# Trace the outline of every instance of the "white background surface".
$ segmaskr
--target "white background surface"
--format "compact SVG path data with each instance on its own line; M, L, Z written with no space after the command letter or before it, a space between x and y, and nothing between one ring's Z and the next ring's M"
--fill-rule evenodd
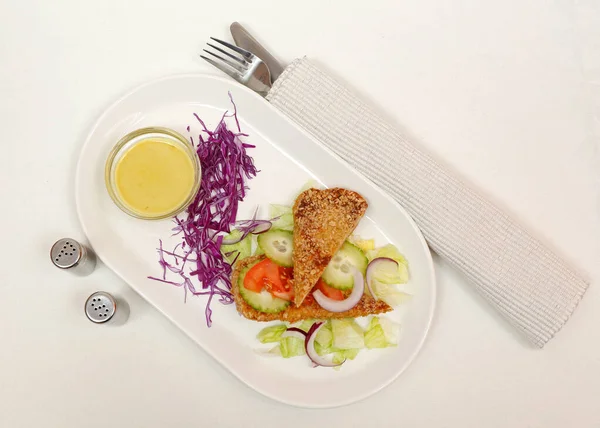
M595 1L406 1L334 2L308 1L258 6L250 2L154 1L1 1L0 6L0 128L2 132L1 185L3 244L0 249L0 427L188 427L195 426L296 427L367 426L443 427L600 427L600 291L600 221L598 176L600 171L600 7ZM231 20L240 20L285 63L306 53L372 101L393 120L542 235L595 280L568 325L542 351L530 349L475 295L461 276L438 259L439 301L433 328L420 357L395 383L371 398L346 408L316 411L288 407L262 397L237 381L103 266L83 280L54 269L47 258L50 245L65 234L82 239L74 205L73 173L81 142L98 115L121 94L149 79L180 72L201 71L216 73L195 56L209 36L225 38ZM82 316L83 299L97 289L123 294L133 309L127 325L113 329L94 326Z

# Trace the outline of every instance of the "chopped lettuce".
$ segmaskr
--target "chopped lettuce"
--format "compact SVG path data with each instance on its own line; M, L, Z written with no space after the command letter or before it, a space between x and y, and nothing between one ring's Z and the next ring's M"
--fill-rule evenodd
M392 307L395 307L400 305L407 301L411 297L410 295L399 290L396 285L382 283L375 279L372 280L370 285L373 290L374 294L380 299Z
M262 343L272 343L279 342L283 333L287 330L287 326L283 324L280 324L271 326L265 328L260 331L257 336L258 340Z
M229 245L221 245L220 250L229 264L233 263L236 260L241 260L251 255L252 239L250 235L249 235L239 242L235 244ZM243 234L238 230L233 230L232 232L224 236L224 239L238 238Z
M270 356L276 356L280 357L282 356L280 348L280 346L278 345L270 349L267 353Z
M303 355L305 354L304 341L295 337L282 337L283 333L287 330L288 326L285 324L279 324L270 326L263 329L257 335L258 340L262 343L278 343L278 345L264 353L271 355L278 355L284 358L288 358Z
M304 341L298 338L289 336L291 337L282 337L279 343L279 349L283 358L288 358L298 356L306 354L305 353Z
M340 363L346 360L354 360L362 348L373 349L385 348L398 345L400 325L386 318L373 316L365 330L353 319L329 319L316 335L314 344L316 352L322 356L330 356L333 362ZM405 283L409 280L408 262L395 246L390 244L376 249L374 239L364 240L357 236L352 236L349 241L364 251L369 261L379 257L394 259L399 265L381 263L373 272L371 287L377 297L393 307L403 303L412 296L399 290L398 285ZM261 343L276 343L275 347L259 352L266 356L277 356L288 358L305 355L305 341L296 337L282 337L289 324L271 325L261 330L257 337ZM293 230L292 208L288 206L278 205L271 205L270 210L271 219L277 217L273 224L273 228ZM239 243L231 246L223 246L224 252L239 251L241 257L247 257L252 247L252 238L248 237ZM309 319L292 324L307 333L317 320ZM253 254L261 254L260 246ZM334 368L339 371L341 365ZM305 189L313 186L307 185Z
M325 188L320 183L313 179L309 179L302 187L299 191L297 195L295 195L294 200L303 192L307 190L313 188L317 189L321 189Z
M333 338L333 334L331 329L331 325L330 321L326 321L324 326L320 328L315 338L315 344L314 342L315 349L319 355L324 355L332 353Z
M399 264L403 264L408 265L408 263L404 256L400 253L396 246L392 244L388 244L375 250L370 254L366 254L370 261L371 260L377 257L385 257L390 258L397 261Z
M365 331L352 319L333 319L326 322L316 335L314 344L316 352L320 355L330 355L333 362L340 363L346 359L351 360L355 359L361 349L365 347L369 349L384 348L397 345L399 336L400 326L386 318L374 316L370 321ZM277 324L262 329L257 336L261 343L279 343L274 347L267 350L256 350L260 354L266 356L277 356L288 358L305 355L305 345L303 340L295 337L281 337L287 329L287 324ZM308 331L316 320L305 320L294 324L295 327Z
M315 345L315 351L316 351L318 355L322 356L331 353L331 348L326 347L322 346L318 343L315 341L314 347Z
M394 322L384 317L380 317L379 320L381 326L384 332L387 342L394 345L398 344L400 332L400 324Z
M365 332L365 346L370 349L377 348L386 348L388 345L383 329L381 326L377 317L373 317L371 320L367 329Z
M292 231L293 229L293 216L292 209L290 206L273 204L269 206L269 215L270 219L276 219L272 221L272 229L278 229Z
M261 247L257 245L253 253L253 257L254 256L264 255L264 251Z
M315 343L320 345L326 348L331 348L332 344L333 337L331 329L331 321L324 321L325 325L320 329L315 338ZM312 319L308 319L292 324L292 326L300 329L306 332L308 332L316 320Z
M376 260L371 267L372 271L372 277L376 280L385 284L399 284L402 280L399 267L404 267L404 266L390 259L385 259L384 258L385 262L378 263Z
M379 348L384 348L397 345L399 334L399 325L385 318L373 317L370 322L365 333L365 346L370 349Z
M269 207L269 219L276 219L272 221L272 228L290 231L293 231L293 214L291 206L285 205L271 204ZM306 182L294 197L294 201L302 192L311 188L318 188L316 189L324 188L319 183L311 179Z
M335 362L336 358L340 358L342 362L344 360L342 359L347 359L351 360L355 359L358 354L360 350L358 349L349 349L345 350L340 350L336 352L335 353L333 359Z
M281 353L279 348L279 344L277 344L277 345L269 349L260 348L256 349L254 349L254 352L261 356L266 357L281 357Z
M390 345L387 340L383 329L378 318L373 316L365 333L365 343L366 347L370 349L377 348L384 348Z
M365 347L363 329L352 319L331 319L331 325L333 337L333 347L344 350L347 349L359 349Z
M358 236L353 235L348 238L349 242L356 246L364 252L367 253L365 252L371 251L375 249L375 240L373 239L366 239L368 240L363 239Z
M287 205L274 204L270 204L272 205L269 205L269 215L271 218L280 216L284 214L291 214L292 212L292 207Z
M394 260L398 263L397 269L391 270L384 268L383 269L379 268L374 272L374 278L378 281L385 284L402 284L407 283L409 279L408 264L407 260L405 258L394 245L389 244L380 248L368 251L367 251L366 255L369 261L369 262L376 258L382 257Z
M340 364L346 360L351 360L355 359L358 354L360 350L358 349L349 349L345 350L339 350L333 354L332 362L336 364ZM338 366L334 367L335 370L340 370L342 366L338 365Z
M382 257L391 259L396 261L398 265L383 263L374 268L370 285L375 295L389 305L393 307L397 306L405 302L411 296L400 291L395 284L404 284L409 280L408 263L404 257L394 245L389 244L380 248L366 252L367 258L371 261L376 258Z
M307 319L309 320L304 320L297 325L297 329L298 328L306 332L308 332L311 327L314 323L315 321L311 319Z
M315 344L319 345L325 349L330 349L333 345L333 336L331 324L328 320L318 332L315 338Z

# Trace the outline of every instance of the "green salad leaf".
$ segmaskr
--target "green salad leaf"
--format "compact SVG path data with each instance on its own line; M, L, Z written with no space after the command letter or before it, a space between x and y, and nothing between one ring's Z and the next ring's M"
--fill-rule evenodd
M333 362L336 363L340 363L346 359L351 360L355 359L358 354L360 350L358 349L349 349L347 350L342 350L338 351L333 354Z
M396 346L398 341L400 325L393 322L386 318L380 317L372 317L365 333L365 344L368 349L380 348L384 348L392 346Z
M332 319L331 324L333 339L332 343L333 347L343 350L348 349L360 349L365 347L363 330L361 328L353 319L348 318L346 319Z
M332 331L331 322L327 321L323 327L317 332L315 339L315 343L319 345L325 349L330 349L333 345L333 335Z
M307 319L309 320L304 320L302 321L298 324L297 325L298 328L306 332L308 332L314 323L316 321L312 319Z
M294 196L294 200L303 192L307 190L312 188L319 189L324 189L324 186L320 184L320 183L313 179L309 179L300 189L296 195Z
M403 284L408 282L409 278L408 263L405 258L394 245L390 244L373 250L367 251L366 255L369 261L369 262L376 258L389 258L396 261L398 264L397 269L392 270L388 269L377 269L374 273L374 278L378 281L384 284Z
M351 360L355 359L358 354L360 350L358 349L348 349L346 350L340 350L334 353L333 352L332 362L336 364L340 364L347 360ZM342 366L340 365L334 367L334 370L340 370Z
M281 354L282 358L288 358L303 355L305 355L304 341L298 338L294 337L282 337L279 343L279 347Z
M384 317L380 317L379 320L381 326L384 332L385 337L389 344L397 345L399 341L400 331L400 324L394 322Z
M362 239L361 237L354 235L353 235L348 238L349 242L356 246L360 249L365 253L366 253L375 249L375 240L373 239Z
M259 332L257 336L258 340L262 343L274 343L279 342L283 333L287 330L287 326L284 324L278 324L280 325L275 325L267 327L263 329Z
M373 289L373 293L380 299L392 307L398 306L404 303L413 296L399 290L397 285L385 284L375 279L371 281L371 288Z
M220 250L223 255L229 264L236 260L241 260L251 255L252 243L252 239L251 235L248 235L238 243L230 245L221 245ZM233 230L232 232L224 236L224 239L238 238L242 236L242 232L238 230Z
M383 348L397 345L399 337L400 325L386 318L373 316L364 332L354 319L334 319L326 321L315 337L315 349L319 355L330 355L333 362L340 363L346 359L354 360L362 348L372 349ZM277 324L262 329L257 336L261 343L279 343L274 348L260 351L263 355L279 356L286 358L305 355L305 345L303 340L295 337L281 337L288 328L288 324ZM306 320L293 325L307 332L316 320Z
M272 228L277 229L291 231L293 230L293 215L291 206L273 204L269 206L269 218L274 219L272 222Z
M388 343L385 336L383 329L380 324L377 317L372 318L368 327L365 333L365 346L370 349L377 348L384 348L388 346Z
M253 257L254 256L264 255L265 254L263 249L260 246L256 245L256 247L253 253Z

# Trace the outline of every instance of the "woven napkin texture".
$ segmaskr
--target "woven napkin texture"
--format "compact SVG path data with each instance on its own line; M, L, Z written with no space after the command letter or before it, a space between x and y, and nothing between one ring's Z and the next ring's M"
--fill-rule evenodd
M293 62L277 80L267 97L272 104L314 137L389 194L408 210L422 231L431 248L463 272L480 293L519 331L534 345L542 348L565 323L578 304L589 284L587 280L508 215L404 137L369 106L306 58L302 58Z

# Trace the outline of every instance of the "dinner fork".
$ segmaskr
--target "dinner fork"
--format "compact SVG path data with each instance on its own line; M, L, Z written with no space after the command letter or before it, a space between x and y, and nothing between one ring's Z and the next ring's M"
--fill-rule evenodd
M212 57L205 56L201 54L200 57L241 83L265 97L271 87L271 81L270 72L267 66L260 58L248 51L239 47L218 39L211 37L209 38L223 47L220 47L210 43L206 44L220 55L210 50L204 49L202 50Z

